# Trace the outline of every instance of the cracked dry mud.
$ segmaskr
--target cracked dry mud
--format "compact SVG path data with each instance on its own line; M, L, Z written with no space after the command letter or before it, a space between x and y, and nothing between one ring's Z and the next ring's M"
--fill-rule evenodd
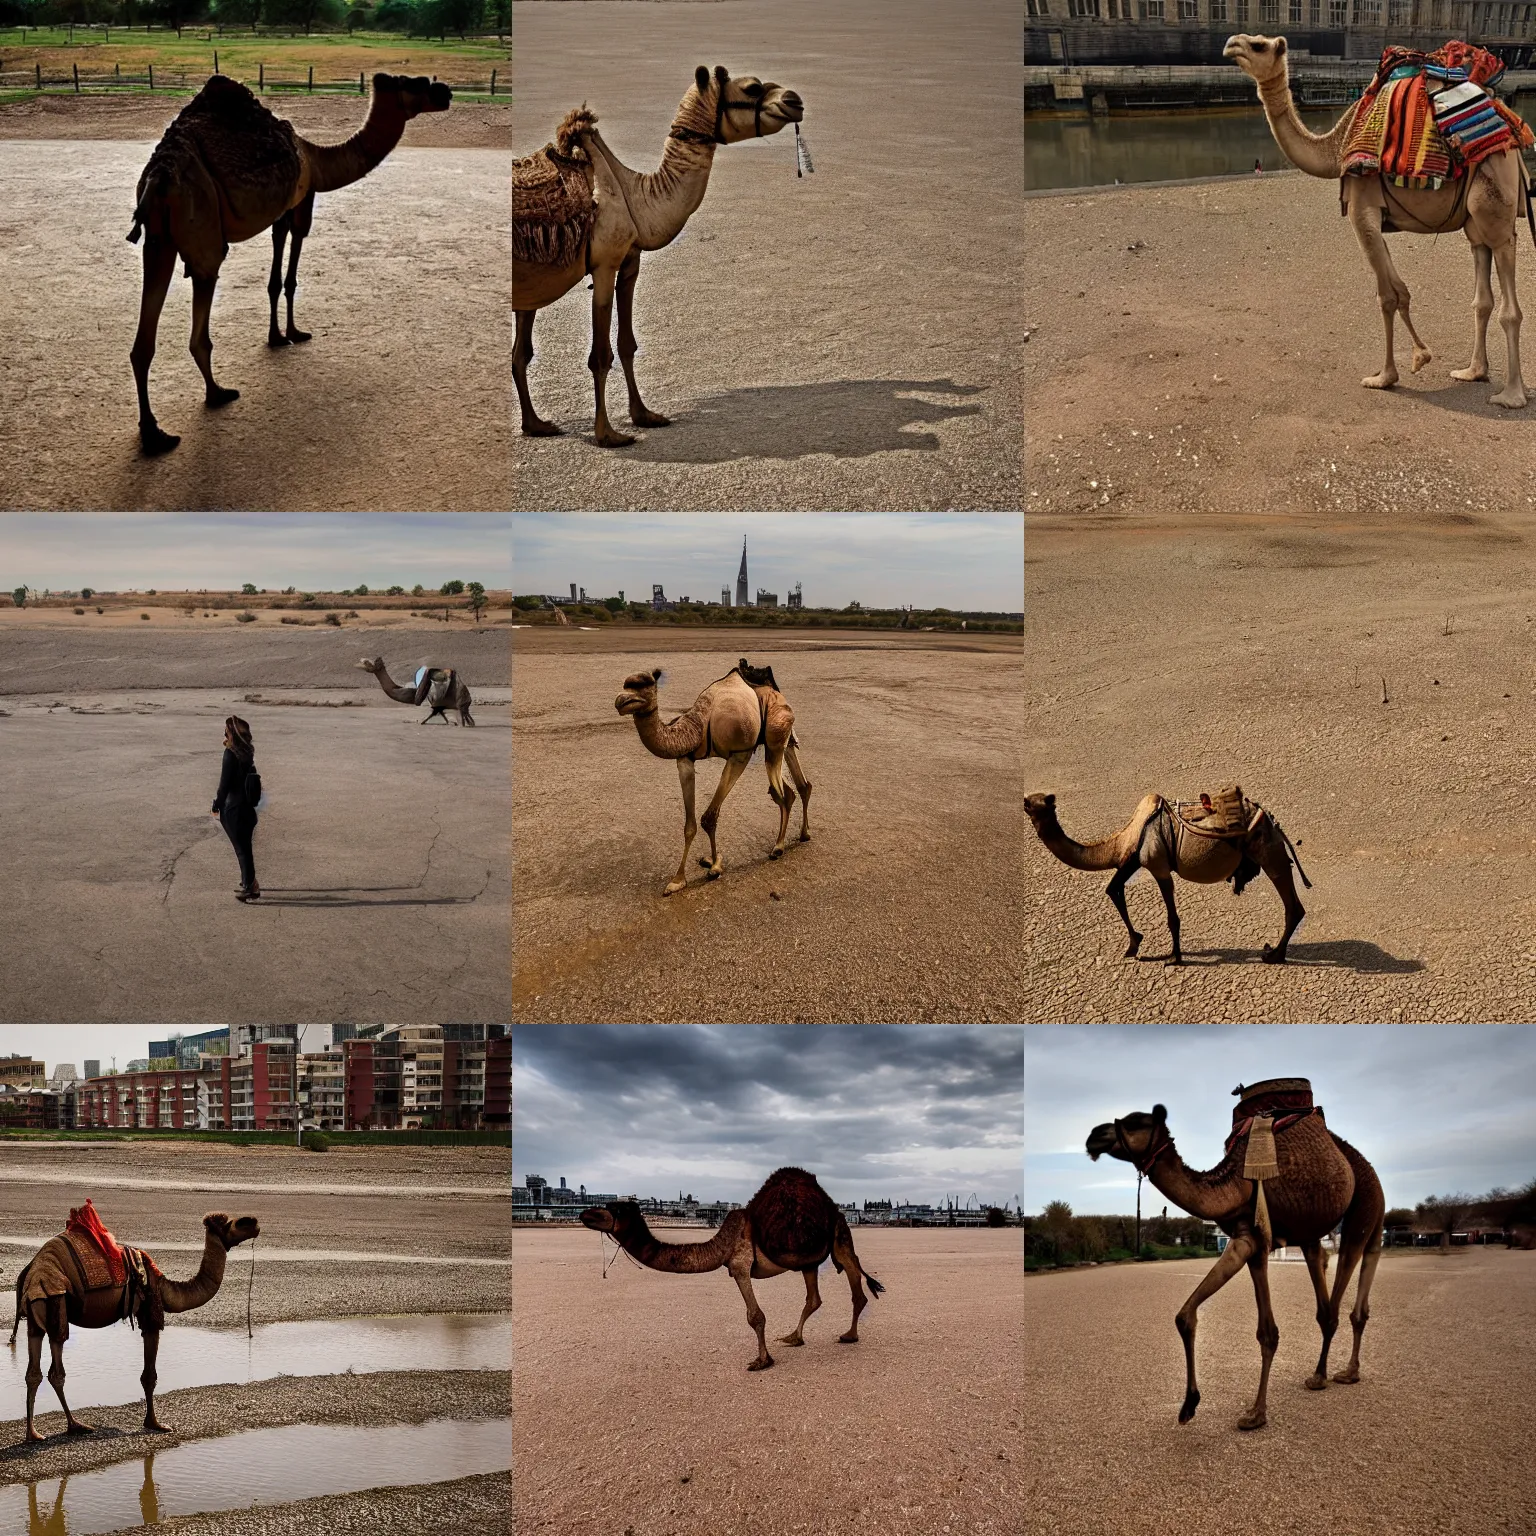
M1171 970L1159 893L1144 874L1128 890L1144 958L1123 962L1124 932L1103 892L1109 876L1070 871L1030 838L1024 854L1026 1021L1496 1021L1529 1017L1536 1004L1536 817L1532 805L1536 650L1532 518L1536 511L1536 409L1510 414L1486 403L1493 385L1451 381L1469 343L1470 256L1464 239L1391 238L1436 362L1389 394L1359 386L1378 365L1382 331L1372 283L1330 187L1298 175L1194 186L1084 193L1028 201L1029 414L1024 791L1055 791L1063 827L1083 842L1121 826L1146 791L1187 799L1235 781L1280 817L1314 883L1286 967L1260 965L1259 947L1280 934L1280 902L1262 878L1235 901L1228 887L1177 886L1187 966Z

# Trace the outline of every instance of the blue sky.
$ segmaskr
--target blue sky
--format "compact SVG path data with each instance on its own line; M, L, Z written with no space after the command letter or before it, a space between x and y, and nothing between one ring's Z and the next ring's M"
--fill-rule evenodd
M840 608L857 599L867 607L904 605L1015 613L1023 610L1023 522L1014 514L791 514L561 514L514 514L514 584L516 592L563 593L573 580L595 599L625 591L627 598L649 600L653 583L663 584L667 595L719 600L722 585L734 591L744 535L747 543L751 595L761 586L784 597L798 580L807 606Z
M1330 1129L1352 1144L1376 1167L1390 1206L1411 1206L1429 1195L1521 1185L1536 1176L1536 1030L1528 1026L1035 1026L1025 1032L1025 1210L1036 1214L1051 1199L1063 1199L1079 1214L1134 1213L1136 1176L1128 1162L1089 1159L1083 1146L1093 1126L1163 1102L1180 1155L1192 1168L1209 1168L1221 1160L1238 1084L1285 1076L1307 1076Z
M423 584L434 588L449 579L479 580L493 590L511 586L509 515L479 514L96 513L0 514L0 589L7 593L17 586L69 591L88 586L100 590L237 590L245 582L276 591L291 585L307 591Z

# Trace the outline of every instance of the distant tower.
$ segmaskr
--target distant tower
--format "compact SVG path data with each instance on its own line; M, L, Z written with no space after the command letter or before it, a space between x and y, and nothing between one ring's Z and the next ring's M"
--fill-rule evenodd
M736 585L736 606L747 606L749 602L748 591L748 580L746 546L746 539L744 536L742 557Z

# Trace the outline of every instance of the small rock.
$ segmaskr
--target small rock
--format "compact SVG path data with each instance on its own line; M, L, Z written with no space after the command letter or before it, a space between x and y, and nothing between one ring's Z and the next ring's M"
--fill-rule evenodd
M775 890L770 890L770 899L774 901L779 901L781 898L779 893Z

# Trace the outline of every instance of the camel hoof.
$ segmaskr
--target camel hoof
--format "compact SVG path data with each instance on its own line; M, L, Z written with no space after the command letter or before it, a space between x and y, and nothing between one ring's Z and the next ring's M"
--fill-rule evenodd
M1338 1384L1358 1384L1360 1380L1358 1369L1347 1368L1336 1375L1331 1379Z
M272 349L290 346L289 338L279 332L270 332L267 341L267 346Z
M642 409L638 414L632 412L630 418L633 424L637 427L649 428L654 427L665 427L671 424L671 419L657 413Z
M305 332L294 328L290 328L286 339L293 344L303 344L312 339L312 333Z
M636 440L633 436L610 431L608 433L596 436L595 440L598 447L613 448L627 446L634 444Z
M564 435L562 427L553 422L535 418L531 421L524 421L522 428L522 435L532 437L548 437L560 435Z
M1123 958L1136 958L1144 935L1137 933L1131 934L1127 949L1124 953Z
M718 880L723 874L723 865L712 865L707 868L706 873L706 880Z
M838 1343L851 1344L859 1342L859 1337L855 1334L846 1334L838 1337Z
M1174 954L1164 961L1165 967L1181 967L1184 963L1181 954Z
M777 860L783 857L785 851L782 845L780 845L771 850L769 856L770 861Z
M156 1421L146 1421L144 1425L144 1433L169 1434L173 1432L169 1427Z
M811 834L807 831L802 831L798 840L803 843L811 840Z
M1319 1391L1327 1388L1328 1378L1320 1373L1315 1373L1305 1380L1305 1387L1309 1390Z
M1284 964L1286 960L1286 954L1284 950L1277 950L1266 944L1262 947L1260 957L1262 962L1268 964Z
M94 1427L77 1420L68 1424L66 1432L72 1435L88 1435L94 1433Z
M158 456L174 449L181 441L180 436L166 433L152 424L140 429L141 447L145 457Z
M1490 402L1506 409L1523 409L1527 402L1527 396L1523 390L1511 390L1507 389L1489 398Z
M1432 361L1434 355L1427 349L1415 349L1411 365L1411 371L1416 373Z
M1196 1391L1191 1391L1187 1396L1179 1411L1178 1422L1184 1424L1192 1420L1200 1401L1200 1394Z
M664 897L669 896L684 889L686 884L685 880L675 880L667 885L662 893Z
M1242 1431L1251 1431L1265 1426L1267 1422L1267 1415L1250 1412L1238 1421L1237 1427Z
M1489 375L1486 367L1467 366L1467 368L1452 370L1450 376L1455 380L1467 382L1475 382L1486 381Z
M801 1347L805 1344L803 1338L792 1336L782 1336L777 1341L781 1343L793 1347Z
M774 1362L771 1356L760 1360L756 1360L748 1365L748 1370L753 1372L767 1369L773 1366Z
M24 1443L29 1444L43 1444L46 1438L34 1429L28 1429L24 1437Z
M239 391L216 386L207 391L205 397L205 403L208 409L218 409L239 399Z
M1362 386L1371 389L1387 390L1394 387L1399 381L1399 376L1395 371L1385 372L1362 379Z

